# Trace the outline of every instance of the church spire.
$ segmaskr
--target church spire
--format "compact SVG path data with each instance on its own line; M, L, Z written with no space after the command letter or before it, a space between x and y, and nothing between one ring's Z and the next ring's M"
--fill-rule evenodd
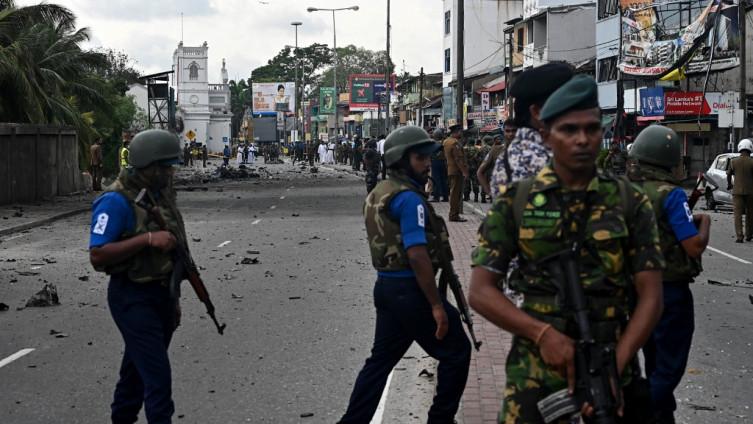
M221 75L223 84L228 84L228 73L226 68L225 59L224 57L222 60L222 64Z

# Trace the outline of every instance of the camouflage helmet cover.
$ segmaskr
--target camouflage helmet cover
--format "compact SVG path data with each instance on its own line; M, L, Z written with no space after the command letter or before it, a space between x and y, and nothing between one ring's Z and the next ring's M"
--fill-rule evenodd
M651 125L643 130L636 138L629 152L629 157L639 162L670 169L678 165L681 161L682 147L680 139L675 131L667 127L660 125Z
M180 160L182 152L179 139L176 135L168 131L156 129L151 129L140 132L134 136L130 144L128 161L130 166L137 168L144 168L157 161L170 160Z

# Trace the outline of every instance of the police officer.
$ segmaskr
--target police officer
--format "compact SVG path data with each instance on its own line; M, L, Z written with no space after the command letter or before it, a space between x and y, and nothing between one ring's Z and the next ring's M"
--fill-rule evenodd
M389 169L389 178L380 182L367 198L364 207L367 234L373 263L378 275L374 290L374 295L377 312L375 337L371 355L357 378L348 408L340 423L369 423L376 409L389 374L415 340L430 355L439 360L436 394L428 415L428 423L453 423L466 382L470 360L470 344L466 336L457 310L441 297L435 283L435 276L439 267L438 252L444 248L449 254L449 236L445 225L426 198L423 188L427 181L431 162L431 156L439 147L421 127L407 126L394 130L385 142L385 161Z
M747 242L753 240L753 159L750 154L753 153L753 142L749 139L743 139L738 144L738 150L740 156L731 160L727 173L728 190L732 190L734 221L737 243L742 243L744 235ZM745 234L743 231L743 215L745 215ZM733 175L735 179L733 184Z
M633 359L638 349L646 342L661 312L661 272L664 262L660 249L655 217L646 195L628 182L598 171L595 164L602 138L601 120L596 83L591 77L579 76L566 83L551 95L541 110L542 135L553 151L554 160L536 175L503 187L479 230L479 246L474 250L469 303L479 314L514 335L506 366L507 381L500 422L509 423L544 423L536 403L551 394L566 388L574 389L574 339L578 335L571 312L560 304L557 285L541 259L571 247L575 240L583 240L583 247L578 251L580 280L590 309L589 319L598 342L615 347L617 369L628 382L634 371ZM511 286L523 296L520 310L497 287L498 280L506 274L510 260L517 257L519 265L509 278ZM633 285L637 294L637 305L631 313L628 293ZM626 403L624 413L637 411ZM584 407L586 415L593 411Z
M173 266L171 253L179 239L185 241L185 231L182 217L176 206L176 194L172 186L174 165L179 164L182 152L179 140L175 135L163 130L147 130L137 134L132 141L128 168L123 170L116 181L99 197L94 201L90 235L90 261L96 270L109 274L108 303L112 316L126 344L111 409L112 423L135 423L143 403L148 423L169 423L175 409L171 396L171 370L167 352L171 337L179 321L180 311L177 301L171 298L167 285ZM146 189L151 203L158 207L170 231L163 231L149 216L147 212L135 205L135 200L141 189Z
M432 155L431 170L431 177L433 182L432 187L432 201L437 202L442 201L447 202L448 200L449 192L447 170L447 163L443 149L439 149ZM441 144L444 138L444 132L441 128L437 128L432 132L432 137L436 142Z
M657 221L661 249L666 261L666 267L663 272L663 310L661 318L644 349L646 364L646 373L649 378L656 424L675 423L673 413L676 408L673 392L683 376L690 351L694 326L693 296L689 285L701 271L701 256L709 241L710 217L704 214L692 214L685 191L680 186L680 182L672 175L672 171L681 164L682 141L673 130L659 125L652 125L643 130L636 139L629 155L636 165L630 168L629 178L643 188L652 205Z
M463 222L468 221L459 215L462 213L462 200L464 184L464 178L469 178L469 173L465 155L461 142L463 135L462 125L454 125L450 127L450 136L442 143L445 157L447 161L447 170L449 185L449 221L456 222Z

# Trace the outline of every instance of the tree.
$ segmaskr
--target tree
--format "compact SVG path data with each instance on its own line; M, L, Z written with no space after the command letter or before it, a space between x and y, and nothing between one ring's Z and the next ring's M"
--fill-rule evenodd
M337 82L338 92L345 92L348 87L348 79L351 74L385 74L385 69L386 55L385 51L373 51L352 45L337 49L338 55ZM330 66L323 74L321 78L321 84L324 86L331 86L333 77L334 67ZM395 65L390 60L390 75L394 71Z

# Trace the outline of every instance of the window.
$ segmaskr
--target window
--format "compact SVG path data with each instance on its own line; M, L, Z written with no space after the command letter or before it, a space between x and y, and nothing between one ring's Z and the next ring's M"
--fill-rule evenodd
M516 51L519 53L523 51L524 47L524 35L525 33L524 28L520 28L517 30Z
M451 26L451 11L447 11L446 10L444 19L445 27L445 32L444 30L445 35L446 35L450 34Z
M597 82L604 82L617 80L618 73L617 60L617 56L607 58L598 60L598 75Z
M197 80L198 78L198 70L199 68L195 61L189 65L189 79L192 80Z
M716 168L720 170L726 171L728 167L729 157L721 157L717 160L717 164Z
M210 98L209 99L211 104L224 104L226 100L227 99L223 96L210 96Z
M618 13L619 4L618 0L598 0L598 19L603 19Z
M448 74L451 70L451 53L449 48L445 49L444 68L444 72Z

